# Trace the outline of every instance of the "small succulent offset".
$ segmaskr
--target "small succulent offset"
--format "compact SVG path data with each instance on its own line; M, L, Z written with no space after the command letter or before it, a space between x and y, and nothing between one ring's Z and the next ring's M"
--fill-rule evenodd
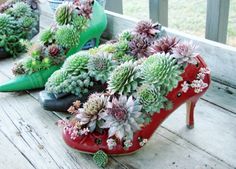
M118 99L114 96L110 102L108 102L106 109L104 112L100 113L100 118L104 120L104 123L99 127L106 129L108 129L108 137L113 137L114 135L117 139L122 140L126 140L133 139L133 133L141 129L140 124L143 122L142 115L141 111L142 107L139 103L138 100L134 100L134 99L131 95L128 99L127 96L121 95Z
M142 78L145 82L143 83L152 84L156 87L160 87L163 93L166 94L174 88L177 87L178 81L182 79L180 75L181 75L182 72L179 65L177 63L176 65L176 60L172 58L169 54L162 54L158 53L160 54L153 55L146 59L143 63L141 67L141 74Z
M147 85L145 84L143 85L137 89L137 97L140 103L143 107L142 107L144 111L151 114L152 115L157 112L158 113L159 113L161 109L165 108L165 102L167 102L167 98L161 93L160 88L157 88L152 85Z
M47 29L43 31L40 36L40 41L44 44L54 43L53 42L54 38L54 34L55 34L51 29Z
M112 59L112 55L108 53L104 52L101 52L94 56L91 56L88 63L88 68L90 76L95 78L96 81L101 81L99 82L103 83L107 82L109 75L113 69L115 65L115 63Z
M93 159L95 163L96 163L98 167L102 167L102 168L106 166L108 162L108 157L106 153L101 150L97 151L93 156Z
M186 41L181 43L180 43L176 46L173 48L173 56L178 62L178 64L182 64L186 63L197 64L197 60L194 58L199 54L194 52L194 51L196 48L196 47L192 42L188 42Z
M108 91L109 89L112 93L116 93L128 95L133 93L136 89L137 88L139 83L138 78L139 78L138 75L137 69L135 65L132 61L130 61L122 64L115 68L111 74L110 75L108 82Z

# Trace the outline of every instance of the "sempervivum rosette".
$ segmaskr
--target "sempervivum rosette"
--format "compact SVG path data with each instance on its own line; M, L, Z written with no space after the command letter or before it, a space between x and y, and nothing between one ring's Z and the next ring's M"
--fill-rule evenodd
M135 101L131 95L128 99L127 96L120 96L118 99L114 97L113 97L111 102L108 102L106 109L107 110L100 114L100 118L104 120L104 123L99 127L109 129L108 132L108 137L112 137L114 136L120 140L129 140L133 138L133 133L141 129L139 124L143 122L141 110L142 107L136 99Z
M138 72L135 64L131 61L130 62L126 62L117 67L111 74L108 81L108 88L112 93L129 94L133 93L136 89L138 85L138 80L137 82L138 76Z
M174 88L177 87L178 82L182 79L180 75L181 75L182 72L179 65L177 63L176 65L176 60L172 58L169 54L155 54L146 59L143 64L141 70L142 78L145 82L149 84L153 84L155 86L161 86L163 93L167 94L170 91Z

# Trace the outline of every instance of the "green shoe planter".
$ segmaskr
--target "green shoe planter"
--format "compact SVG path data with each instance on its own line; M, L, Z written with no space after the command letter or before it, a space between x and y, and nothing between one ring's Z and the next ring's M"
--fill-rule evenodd
M99 43L99 39L106 27L107 23L107 19L102 6L99 5L98 2L94 1L91 12L92 12L91 20L88 21L88 28L81 32L79 37L78 44L73 41L70 30L66 31L74 25L68 25L68 19L71 19L71 23L81 27L85 27L77 24L83 23L86 20L81 18L73 21L71 18L74 13L69 14L67 13L59 15L56 19L60 24L56 29L54 28L45 31L41 36L41 42L44 41L44 46L36 45L32 47L30 53L32 57L26 61L20 62L13 70L14 74L17 74L18 76L11 80L5 83L0 85L0 92L10 92L35 89L39 88L43 88L48 79L56 70L60 68L63 63L64 59L77 52L84 47L89 48L93 46L93 40L96 39L95 45L97 46ZM78 8L74 7L75 4L63 4L65 9L69 9L72 5L72 8L77 10ZM72 30L72 32L76 37L77 30ZM62 36L57 36L59 30ZM70 43L74 44L69 47L68 44ZM84 13L88 15L88 10ZM54 64L59 61L62 60L60 63ZM63 56L63 52L67 54ZM53 32L55 29L57 32ZM56 56L52 54L57 54Z

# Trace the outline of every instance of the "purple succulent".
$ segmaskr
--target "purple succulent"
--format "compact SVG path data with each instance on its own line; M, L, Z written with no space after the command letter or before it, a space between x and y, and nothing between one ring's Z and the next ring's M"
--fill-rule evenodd
M156 34L159 33L159 29L158 31L159 27L155 24L154 24L150 21L140 21L139 23L138 21L136 28L135 26L134 32L135 32L147 38L151 38L155 37Z

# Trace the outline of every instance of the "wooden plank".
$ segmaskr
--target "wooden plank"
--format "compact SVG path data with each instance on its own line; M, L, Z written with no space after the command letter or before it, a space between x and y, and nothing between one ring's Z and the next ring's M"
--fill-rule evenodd
M151 18L153 22L158 22L162 24L162 25L167 27L168 25L168 0L149 0L149 14L150 20Z
M167 33L172 36L176 36L181 39L186 40L191 40L198 45L199 45L198 52L201 54L211 70L213 78L213 79L218 81L229 86L236 88L236 76L231 75L235 71L236 59L236 48L235 48L215 42L197 37L192 35L190 35L174 30L167 28L165 28ZM105 38L112 38L116 36L116 35L126 29L129 29L134 27L138 20L133 19L111 12L107 11L108 21L108 25L105 34L104 33Z
M207 11L206 24L206 28L205 37L208 39L223 43L226 43L227 33L228 19L229 13L229 9L230 1L228 0L207 0Z
M10 139L5 136L1 129L1 125L0 128L0 149L1 153L0 162L0 168L5 169L25 169L23 168L31 169L35 169L33 165L30 163L29 159L26 158L23 153L18 150L14 145L14 143L12 143ZM15 163L17 159L17 165L16 167ZM0 121L1 123L1 119Z

